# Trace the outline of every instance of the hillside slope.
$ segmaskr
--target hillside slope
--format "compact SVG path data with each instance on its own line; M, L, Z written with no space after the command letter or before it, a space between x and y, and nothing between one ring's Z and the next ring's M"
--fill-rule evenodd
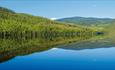
M49 36L47 35L51 36L49 35L60 36L78 36L82 35L81 36L86 34L87 36L87 33L89 37L93 37L91 36L96 34L94 33L98 30L97 29L93 29L78 25L71 24L67 24L59 22L53 21L49 19L43 17L35 16L23 13L15 13L14 11L4 8L0 8L0 35L5 36L3 35L8 36L12 36L13 34L13 37L20 35L18 36L28 36L32 34L36 35L34 36L41 35L45 35Z

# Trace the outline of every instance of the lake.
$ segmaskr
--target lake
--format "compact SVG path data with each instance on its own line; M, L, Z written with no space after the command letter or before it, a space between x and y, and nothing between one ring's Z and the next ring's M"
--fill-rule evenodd
M10 38L6 39L0 39L0 69L3 70L41 70L63 70L61 69L70 70L114 70L115 68L115 46L113 42L107 39L101 40L100 38L95 40L94 39L90 39L86 37L82 38L74 37L67 37L69 38L63 37L54 37L56 38L48 37L36 37L38 38L27 39L29 38L18 39L14 39Z
M36 53L38 52L29 55L23 56L17 56L17 57L10 60L6 62L0 64L0 69L3 70L26 70L24 69L31 70L48 70L46 69L51 70L55 70L53 69L58 70L64 69L71 70L69 69L76 70L82 70L86 69L91 70L113 70L115 69L114 64L115 66L115 57L114 52L115 54L115 48L113 47L111 48L106 48L94 49L78 50L74 51L76 50L69 50L54 48L47 51L41 52Z

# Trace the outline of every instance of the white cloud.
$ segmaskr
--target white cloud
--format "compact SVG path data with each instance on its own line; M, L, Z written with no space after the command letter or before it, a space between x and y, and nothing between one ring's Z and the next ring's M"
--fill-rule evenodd
M52 20L56 20L58 18L49 18Z

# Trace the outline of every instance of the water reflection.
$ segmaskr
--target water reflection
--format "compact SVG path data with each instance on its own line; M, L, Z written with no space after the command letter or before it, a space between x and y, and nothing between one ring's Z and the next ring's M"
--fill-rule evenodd
M67 49L76 50L87 49L92 48L105 47L105 41L104 43L105 39L104 41L100 41L96 42L97 41L91 38L95 38L96 39L96 37L92 36L85 35L75 36L77 35L69 36L57 36L43 35L45 36L41 36L25 37L27 36L23 37L0 37L0 62L4 62L13 58L17 56L21 56L30 54L36 52L40 52L48 50L55 47L56 48L60 48ZM114 45L115 44L108 43L108 46L109 47L111 47L111 46ZM109 46L110 45L112 45L110 46Z
M54 37L55 36L51 36L45 35L47 36L43 35L45 36L36 36L29 38L31 37L25 37L27 36L23 37L18 38L20 37L13 37L15 38L11 37L1 37L0 40L0 62L2 62L6 61L15 57L15 56L24 55L30 54L36 52L40 52L45 51L57 46L57 45L68 44L74 42L76 42L89 39L93 37L91 36L92 37L88 36L62 36L64 37L60 36Z
M101 40L90 40L78 42L67 45L59 46L58 48L69 50L78 50L91 49L102 48L106 48L115 47L115 42L111 40L105 39Z

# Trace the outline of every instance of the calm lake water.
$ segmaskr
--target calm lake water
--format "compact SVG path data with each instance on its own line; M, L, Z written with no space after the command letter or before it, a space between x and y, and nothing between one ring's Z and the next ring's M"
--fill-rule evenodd
M25 39L0 39L0 70L65 70L63 69L68 70L115 70L115 47L114 43L113 43L108 40L95 40L94 42L94 39L90 40L86 37L87 38L80 38L72 37L64 38L66 37L60 38L62 37L50 38L51 37L46 38L38 37L40 38L29 39L23 38Z
M115 48L113 47L111 48L106 48L94 49L78 50L68 50L56 48L50 49L50 50L38 53L37 52L29 55L22 56L18 56L6 62L0 64L0 69L3 70L26 70L24 69L31 70L60 70L64 69L68 70L72 69L73 70L86 70L84 69L93 70L114 70L115 68Z

